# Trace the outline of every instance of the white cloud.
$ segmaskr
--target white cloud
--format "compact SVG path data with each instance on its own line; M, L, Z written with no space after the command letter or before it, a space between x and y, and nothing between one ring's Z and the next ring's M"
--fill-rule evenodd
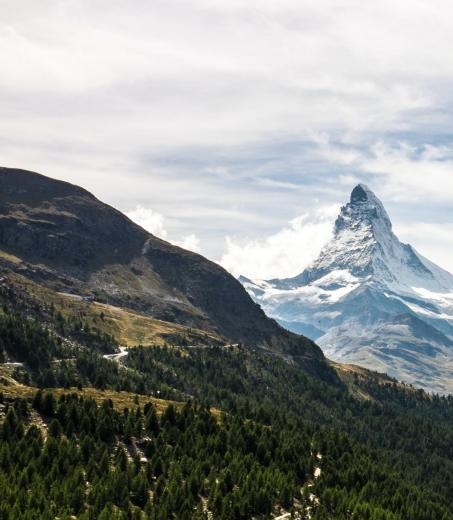
M335 2L331 0L244 2L231 4L230 0L207 2L197 0L134 2L44 0L37 9L34 0L22 1L20 9L13 0L4 0L0 7L0 56L2 63L0 90L3 99L2 128L15 142L31 132L42 136L41 145L57 141L95 146L107 153L121 149L125 155L177 149L200 145L236 145L284 137L301 139L313 132L373 132L415 127L420 109L437 110L449 99L449 82L453 78L451 17L452 5L443 1L423 2L381 0L378 5L369 5L359 0Z
M219 259L226 235L231 236L231 251L248 237L269 235L293 215L312 211L317 196L322 203L339 202L357 180L367 182L388 200L421 201L435 211L438 203L453 203L452 159L439 143L453 135L451 111L453 104L453 4L447 0L364 2L360 0L173 0L137 1L3 0L0 4L0 111L2 115L0 154L3 165L27 168L85 186L101 198L120 208L154 208L155 214L136 216L155 233L200 248L190 236L200 237L204 253Z
M435 201L453 201L453 147L429 145L415 146L402 142L395 146L390 146L383 142L379 142L372 149L372 154L361 161L361 170L380 176L383 192L395 200L408 201L422 200L425 204L428 200Z
M164 226L164 216L161 214L151 209L138 205L135 210L125 213L129 218L137 224L142 227L149 232L161 238L167 238L167 231Z
M194 252L200 253L201 251L200 244L200 240L194 233L191 234L184 237L179 241L174 243L177 245L182 248L190 250Z
M166 240L180 247L196 252L200 252L200 239L193 233L183 237L179 240L171 238L166 228L165 217L160 213L149 208L138 205L135 209L125 213L129 218L149 232L158 237Z
M355 170L358 174L340 174L338 178L339 183L343 185L352 185L365 178L371 178L371 183L379 188L380 195L389 200L409 202L419 201L428 202L453 202L453 143L439 145L427 143L414 145L406 141L401 141L390 143L383 140L378 141L366 148L361 148L333 143L326 137L316 139L316 148L310 152L312 156L322 158L335 165L346 166Z
M305 214L294 219L287 226L276 233L260 240L252 240L236 239L228 237L226 241L226 250L219 263L236 276L243 275L252 278L268 279L275 277L279 278L293 276L299 273L314 259L331 236L334 218L338 214L339 206L324 207L312 214Z

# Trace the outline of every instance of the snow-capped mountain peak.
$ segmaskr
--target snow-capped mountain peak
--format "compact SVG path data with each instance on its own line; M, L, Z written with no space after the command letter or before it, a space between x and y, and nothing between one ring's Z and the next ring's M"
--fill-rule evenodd
M342 207L341 212L336 221L334 233L339 233L347 227L352 227L356 225L365 226L369 226L372 231L379 230L383 228L389 231L393 228L389 217L382 203L366 185L362 184L358 184L351 192L350 202L346 205Z
M366 281L381 285L393 290L412 291L412 287L425 286L434 292L453 292L453 277L425 260L410 245L401 243L392 230L392 223L382 203L366 185L359 184L352 191L349 203L342 207L335 223L333 237L325 246L316 260L299 275L292 279L283 280L280 286L290 288L314 282L318 279L325 277L327 273L346 270L361 282Z
M425 365L433 367L433 356L426 358L426 351L451 358L451 375L453 380L453 276L419 254L412 246L402 243L393 232L391 220L382 203L369 187L359 183L352 191L350 201L342 207L334 226L332 238L323 248L317 259L300 274L292 278L257 281L241 278L242 282L253 298L262 305L265 311L289 329L305 334L317 340L328 356L336 360L357 362L374 369L384 370L397 377L436 390L447 388L444 384L431 382L435 369L429 377L425 374L426 367L417 366L417 361L424 360ZM404 369L400 367L402 353L404 358ZM453 391L453 381L447 389ZM414 356L414 348L419 352Z

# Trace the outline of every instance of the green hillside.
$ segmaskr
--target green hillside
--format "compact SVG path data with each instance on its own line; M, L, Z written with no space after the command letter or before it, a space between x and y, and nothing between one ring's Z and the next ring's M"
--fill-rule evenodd
M1 399L0 487L8 491L0 496L0 519L41 518L122 518L126 519L209 518L222 519L272 518L291 513L294 518L331 519L385 519L420 520L453 518L451 494L453 463L453 399L430 396L364 370L335 384L323 382L271 351L237 346L151 346L131 348L120 363L104 358L108 338L94 333L83 337L83 343L65 342L58 333L4 307L0 327L3 354L23 360L21 367L2 360ZM53 387L40 394L33 385Z

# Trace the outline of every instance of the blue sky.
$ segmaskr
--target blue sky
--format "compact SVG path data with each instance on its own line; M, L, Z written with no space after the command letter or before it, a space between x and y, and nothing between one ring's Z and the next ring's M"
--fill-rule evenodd
M1 118L0 153L2 165L26 168L80 184L168 240L195 249L228 267L235 274L263 277L288 276L301 270L315 256L328 236L339 205L345 202L356 182L366 182L384 202L400 237L452 272L453 214L453 8L449 1L385 0L369 3L359 1L243 0L126 1L114 0L51 0L14 2L3 0L0 5L0 112Z

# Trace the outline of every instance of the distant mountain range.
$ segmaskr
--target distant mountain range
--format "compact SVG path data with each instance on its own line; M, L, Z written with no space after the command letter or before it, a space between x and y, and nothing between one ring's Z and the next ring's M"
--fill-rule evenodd
M311 340L288 331L267 316L252 300L239 282L221 267L201 256L172 245L150 234L113 208L101 202L84 189L31 172L17 169L0 168L0 273L15 272L59 294L64 294L110 305L136 313L137 317L146 316L216 334L227 343L242 343L247 346L260 347L289 356L310 371L328 375L330 370L321 350Z
M343 207L335 223L332 238L324 247L316 260L300 274L292 278L267 280L251 280L240 276L241 281L254 300L261 305L265 312L291 331L307 335L321 345L327 357L337 361L357 364L376 370L426 389L442 393L453 392L453 276L422 256L411 246L400 242L393 232L391 221L381 202L368 187L361 184L353 189L349 203Z

